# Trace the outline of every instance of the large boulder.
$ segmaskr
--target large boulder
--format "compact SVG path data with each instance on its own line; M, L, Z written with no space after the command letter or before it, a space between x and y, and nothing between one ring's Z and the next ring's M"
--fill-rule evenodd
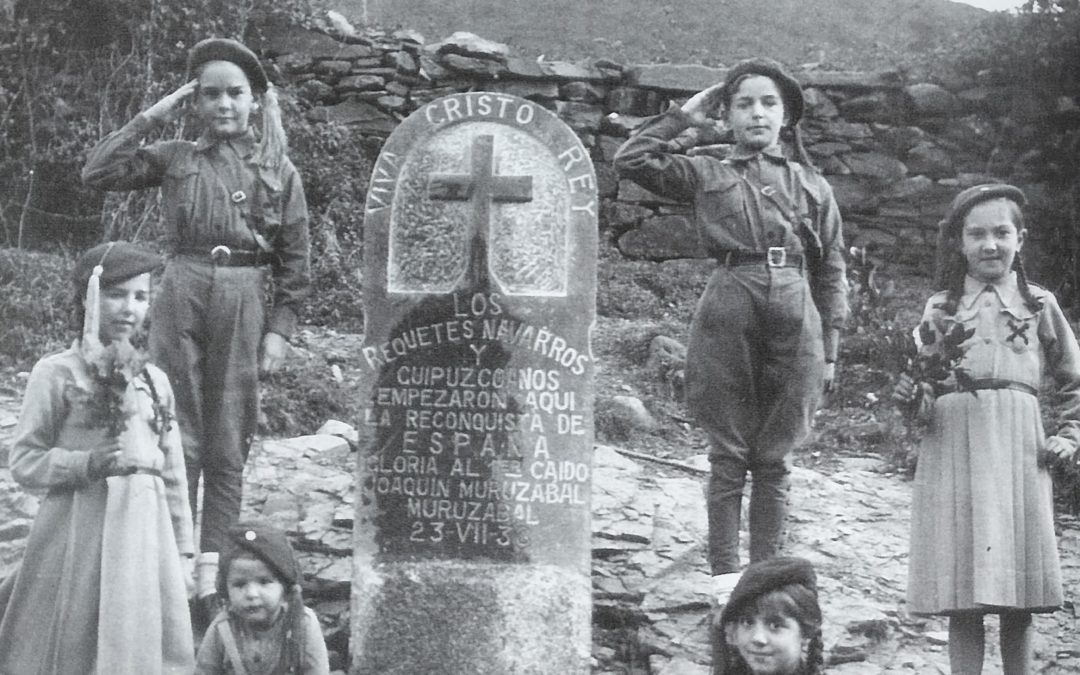
M423 47L425 52L442 55L447 53L476 57L505 62L509 54L509 47L505 44L482 38L472 33L464 31L458 31L438 42L428 44Z
M894 157L878 152L872 151L868 152L847 153L843 158L844 163L849 167L854 175L871 178L880 181L889 182L901 179L908 173L907 167L899 160Z
M656 89L687 94L695 93L724 80L728 69L716 68L695 64L648 64L631 66L626 70L627 81L631 85L647 89Z
M953 94L941 86L933 83L916 83L905 88L905 92L910 100L913 111L916 115L924 117L947 117L960 114L963 107L962 102Z
M957 174L952 162L952 157L950 153L930 142L922 142L913 147L906 155L905 162L910 173L916 175L922 175L937 179L952 177Z

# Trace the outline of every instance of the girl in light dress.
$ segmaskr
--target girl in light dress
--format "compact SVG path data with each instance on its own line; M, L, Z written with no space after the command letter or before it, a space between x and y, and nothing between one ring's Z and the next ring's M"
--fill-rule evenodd
M928 302L916 333L920 351L918 372L937 374L921 378L903 374L896 385L893 397L917 408L931 423L920 449L913 496L908 606L911 613L949 616L949 649L952 673L981 673L984 648L983 614L999 614L1004 673L1032 673L1032 613L1052 611L1063 602L1061 574L1054 529L1051 479L1045 465L1048 457L1071 459L1080 440L1080 352L1073 331L1052 293L1027 281L1019 253L1027 236L1021 209L1026 200L1021 190L1011 185L991 184L972 187L957 195L940 227L938 291ZM1049 436L1044 430L1037 392L1045 382L1057 396L1057 420Z
M150 272L160 265L160 256L132 244L120 242L97 245L78 258L75 274L76 304L83 316L83 333L68 350L41 359L31 371L10 455L11 475L24 487L47 490L33 524L21 568L0 585L0 672L24 675L189 674L194 669L194 650L188 603L192 583L193 533L184 462L169 381L131 342L140 331L150 302Z

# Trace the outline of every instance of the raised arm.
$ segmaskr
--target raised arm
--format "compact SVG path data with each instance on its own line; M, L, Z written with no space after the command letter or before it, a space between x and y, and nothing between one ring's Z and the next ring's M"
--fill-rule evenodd
M693 161L688 157L675 153L670 142L689 127L711 125L710 116L718 107L721 85L715 85L689 98L680 108L672 107L669 111L648 120L620 147L614 158L614 165L620 176L631 180L656 193L676 200L689 202L695 197L697 177Z
M193 79L142 112L121 128L109 134L88 152L87 161L82 171L82 180L86 185L105 190L131 190L159 186L177 142L166 142L143 147L140 142L149 134L174 120L180 115L183 102L193 94L197 83Z

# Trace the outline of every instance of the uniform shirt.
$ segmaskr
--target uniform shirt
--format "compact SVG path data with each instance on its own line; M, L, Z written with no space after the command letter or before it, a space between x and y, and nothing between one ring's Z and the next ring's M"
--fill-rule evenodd
M776 145L753 155L735 155L725 161L708 155L688 156L673 153L669 142L691 126L691 120L681 109L674 107L666 113L649 119L616 153L614 164L620 175L666 197L693 204L695 224L704 249L714 258L731 251L765 252L769 247L783 247L790 253L802 253L804 247L798 225L789 221L772 200L762 195L748 182L748 178L759 186L772 185L782 200L795 205L820 243L822 259L810 266L815 272L811 280L813 297L822 319L826 361L836 361L840 331L848 313L841 218L830 187L823 178L786 159Z
M140 141L161 124L141 113L123 127L105 137L90 151L81 175L86 184L100 189L125 191L160 186L166 243L171 252L194 251L207 253L218 244L242 251L268 250L277 257L273 265L274 293L269 329L288 338L295 329L299 308L310 287L308 212L299 174L287 157L275 169L260 168L253 159L256 146L253 131L232 140L216 140L204 134L198 141L168 140L142 146Z
M940 292L931 297L926 306L920 328L915 331L921 354L931 354L940 351L946 335L958 324L975 333L960 345L964 353L959 365L974 379L993 378L1018 382L1038 389L1045 379L1053 382L1056 397L1057 429L1053 433L1080 445L1080 348L1070 325L1052 293L1032 284L1031 292L1043 305L1038 311L1028 307L1019 291L1014 271L997 284L985 284L968 276L955 314L946 314L944 307L948 294Z

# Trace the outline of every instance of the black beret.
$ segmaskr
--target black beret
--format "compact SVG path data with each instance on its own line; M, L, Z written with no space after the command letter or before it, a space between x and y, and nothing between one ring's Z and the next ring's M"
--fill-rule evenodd
M103 287L124 281L138 275L155 271L162 263L162 257L154 251L133 243L120 241L100 244L84 252L76 261L73 279L76 299L84 298L88 281L95 267L101 265L103 269L99 283Z
M246 74L253 93L263 93L267 91L269 82L266 73L255 53L238 41L224 38L210 38L201 41L194 45L188 55L186 81L196 77L199 69L203 64L212 61L227 61L236 64Z
M958 194L952 202L940 226L943 234L958 226L974 206L982 202L998 198L1006 198L1022 206L1026 205L1027 200L1025 195L1021 189L1011 185L998 183L988 183L967 188Z
M816 593L816 575L811 563L803 558L791 557L777 557L750 565L741 576L721 614L721 623L725 624L736 619L743 608L761 596L790 585L801 585Z
M239 522L227 531L227 544L221 556L217 581L217 588L221 598L227 598L227 578L229 563L240 554L245 552L252 555L266 564L283 581L286 588L299 583L301 576L300 567L290 543L282 531L264 522L259 521Z
M795 125L802 117L804 109L804 98L801 86L795 78L788 74L778 62L767 58L754 58L742 61L729 70L725 79L722 90L722 99L725 106L729 106L732 98L735 93L735 87L740 78L746 75L760 75L768 77L776 83L781 93L790 122L791 127Z

